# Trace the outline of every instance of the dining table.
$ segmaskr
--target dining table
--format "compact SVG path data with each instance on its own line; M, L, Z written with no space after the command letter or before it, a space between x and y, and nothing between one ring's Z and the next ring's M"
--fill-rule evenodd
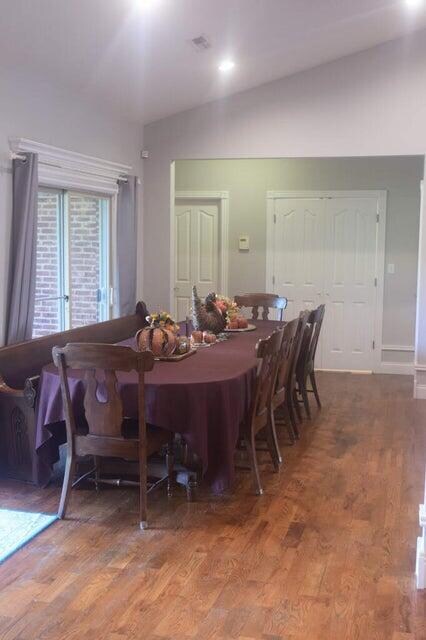
M248 417L258 362L255 355L255 346L259 340L268 336L282 323L271 320L256 320L252 331L229 333L228 339L198 348L195 354L180 361L156 361L153 370L145 374L145 407L147 423L179 433L201 462L203 478L215 494L232 489L235 477L234 455L241 426ZM59 460L59 447L66 442L66 434L59 376L56 366L52 363L42 369L36 405L36 430L37 478L39 484L43 486L50 481L54 464ZM125 417L137 418L138 404L138 380L136 372L117 372L117 379ZM72 405L77 421L84 416L84 372L77 370L68 370L68 376ZM136 339L132 337L120 343L136 349ZM185 332L183 324L180 332Z

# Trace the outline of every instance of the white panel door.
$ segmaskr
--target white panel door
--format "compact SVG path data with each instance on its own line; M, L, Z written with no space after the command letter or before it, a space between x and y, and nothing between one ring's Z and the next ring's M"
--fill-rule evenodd
M273 254L274 293L287 297L288 305L286 312L286 319L296 318L301 310L314 308L323 303L327 304L322 332L316 355L316 368L371 371L374 367L374 335L376 290L377 229L378 197L373 195L347 196L314 196L308 197L286 197L274 199Z
M325 220L325 200L318 198L284 198L275 200L275 209L273 271L275 277L274 292L289 299L285 315L288 320L297 317L301 310L316 308L322 299L324 280L324 242ZM321 357L321 349L319 345L318 352L318 362Z
M205 296L209 293L217 290L218 278L218 257L219 205L215 203L190 202L175 205L175 254L174 315L177 320L184 320L189 313L191 305L192 285L196 284L199 296Z
M377 198L367 197L343 198L338 197L327 200L325 238L325 277L324 286L326 309L322 340L322 367L328 369L372 370L374 365L373 358L374 323L376 290L375 284L376 262Z

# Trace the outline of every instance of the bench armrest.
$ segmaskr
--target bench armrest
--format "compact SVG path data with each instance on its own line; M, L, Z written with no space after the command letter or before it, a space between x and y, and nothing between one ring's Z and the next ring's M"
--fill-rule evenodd
M24 397L24 390L22 389L15 389L11 387L6 383L1 375L0 376L0 393L4 393L6 395L16 397Z
M0 394L3 394L8 397L20 398L24 398L26 402L29 407L34 407L40 376L34 376L26 379L24 389L16 389L11 387L6 383L0 374Z

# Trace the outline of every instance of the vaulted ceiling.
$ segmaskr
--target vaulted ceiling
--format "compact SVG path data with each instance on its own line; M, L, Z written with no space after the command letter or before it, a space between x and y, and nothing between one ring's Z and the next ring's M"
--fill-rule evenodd
M229 95L364 49L426 27L426 5L416 9L408 7L405 0L62 0L0 0L0 63L16 69L22 68L40 78L75 91L132 120L150 122L225 95ZM212 47L199 53L190 40L202 34L207 37ZM232 72L225 74L218 71L219 62L230 57L237 63Z

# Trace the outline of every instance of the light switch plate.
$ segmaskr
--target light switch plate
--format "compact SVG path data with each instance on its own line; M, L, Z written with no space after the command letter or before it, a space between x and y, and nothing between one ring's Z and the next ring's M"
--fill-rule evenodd
M395 264L391 263L389 263L388 262L387 269L388 274L394 274L395 272Z
M239 250L242 251L249 251L250 247L250 240L248 235L241 235L239 238Z

